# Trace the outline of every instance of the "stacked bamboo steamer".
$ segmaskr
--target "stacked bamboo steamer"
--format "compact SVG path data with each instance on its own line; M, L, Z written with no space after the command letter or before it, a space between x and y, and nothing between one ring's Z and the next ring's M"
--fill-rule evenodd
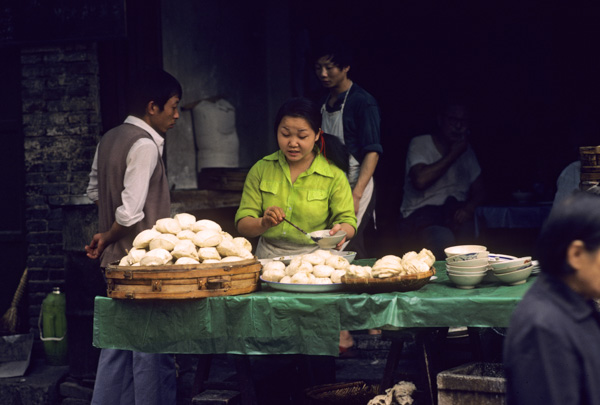
M600 146L583 146L579 148L581 165L580 176L580 182L579 186L581 190L586 191L592 187L600 185Z

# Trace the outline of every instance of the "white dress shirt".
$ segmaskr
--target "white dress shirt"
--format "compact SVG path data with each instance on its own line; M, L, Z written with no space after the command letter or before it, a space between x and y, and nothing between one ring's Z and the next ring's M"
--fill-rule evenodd
M124 122L137 126L149 133L152 139L142 138L135 142L128 153L126 161L127 167L124 177L124 188L121 194L123 204L116 209L115 217L118 224L127 227L133 225L144 218L143 208L145 203L148 191L150 178L156 167L159 156L155 153L157 146L161 157L164 149L164 138L145 122L141 119L133 116L128 116ZM90 178L87 189L87 196L95 203L98 199L98 186L97 169L98 147L95 154L89 178Z

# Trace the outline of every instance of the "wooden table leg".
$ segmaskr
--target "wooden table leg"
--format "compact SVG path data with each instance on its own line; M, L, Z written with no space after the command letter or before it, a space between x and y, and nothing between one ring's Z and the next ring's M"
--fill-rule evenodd
M426 393L430 404L437 404L437 394L436 377L439 367L439 358L443 344L447 335L448 328L412 328L398 331L384 331L384 337L392 341L392 344L387 359L383 377L380 384L379 393L384 394L386 389L394 386L393 375L398 365L403 351L404 342L410 339L414 339L415 343L419 350L417 364L418 388Z
M254 383L252 379L250 360L248 356L244 355L233 355L241 396L242 405L257 405L257 401Z
M196 371L192 388L192 398L205 390L205 381L207 381L209 377L210 370L212 359L212 354L204 354L202 355L198 355L198 359Z
M483 352L479 328L468 327L468 333L474 361L478 362L482 361L483 357Z
M404 343L404 339L400 337L394 337L392 340L391 346L387 356L386 363L383 376L379 388L379 393L381 394L385 393L385 389L392 387L394 384L393 375L399 363L400 358L402 353Z

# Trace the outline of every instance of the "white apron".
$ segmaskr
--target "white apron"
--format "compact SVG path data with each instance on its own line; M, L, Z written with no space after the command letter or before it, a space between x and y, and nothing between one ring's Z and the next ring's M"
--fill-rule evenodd
M330 96L328 96L321 108L322 118L322 130L326 133L336 136L345 145L343 123L343 112L347 98L353 83L345 94L344 100L339 111L327 112L326 105ZM371 178L368 183L364 191L359 204L359 210L356 215L357 219L357 227L359 226L368 206L373 194L374 186L373 178ZM347 175L351 188L355 188L360 172L360 163L350 153L349 164L349 171ZM348 242L343 245L342 251L345 248Z
M317 244L309 245L301 245L283 240L270 240L260 237L258 241L255 254L258 259L266 259L283 256L290 256L311 253L319 249Z

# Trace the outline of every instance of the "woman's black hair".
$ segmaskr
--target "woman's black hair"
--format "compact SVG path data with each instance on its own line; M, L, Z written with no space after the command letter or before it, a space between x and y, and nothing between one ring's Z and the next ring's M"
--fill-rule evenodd
M567 262L567 251L572 242L578 240L583 241L586 251L593 252L600 248L600 196L585 192L579 191L564 200L553 208L549 217L542 228L537 244L537 256L542 271L559 277L571 274L575 271Z
M137 73L134 79L130 81L130 86L128 94L129 100L129 113L137 117L143 117L147 106L150 101L154 101L162 112L168 100L173 96L182 97L182 87L176 78L162 69L146 67Z
M318 133L321 128L322 115L319 106L311 100L301 97L296 97L287 100L280 108L275 119L274 130L276 137L280 122L285 116L305 119L314 132ZM322 133L319 140L314 147L318 149L317 153L322 153L330 161L345 172L348 172L349 164L349 153L345 145L335 136L328 134Z

